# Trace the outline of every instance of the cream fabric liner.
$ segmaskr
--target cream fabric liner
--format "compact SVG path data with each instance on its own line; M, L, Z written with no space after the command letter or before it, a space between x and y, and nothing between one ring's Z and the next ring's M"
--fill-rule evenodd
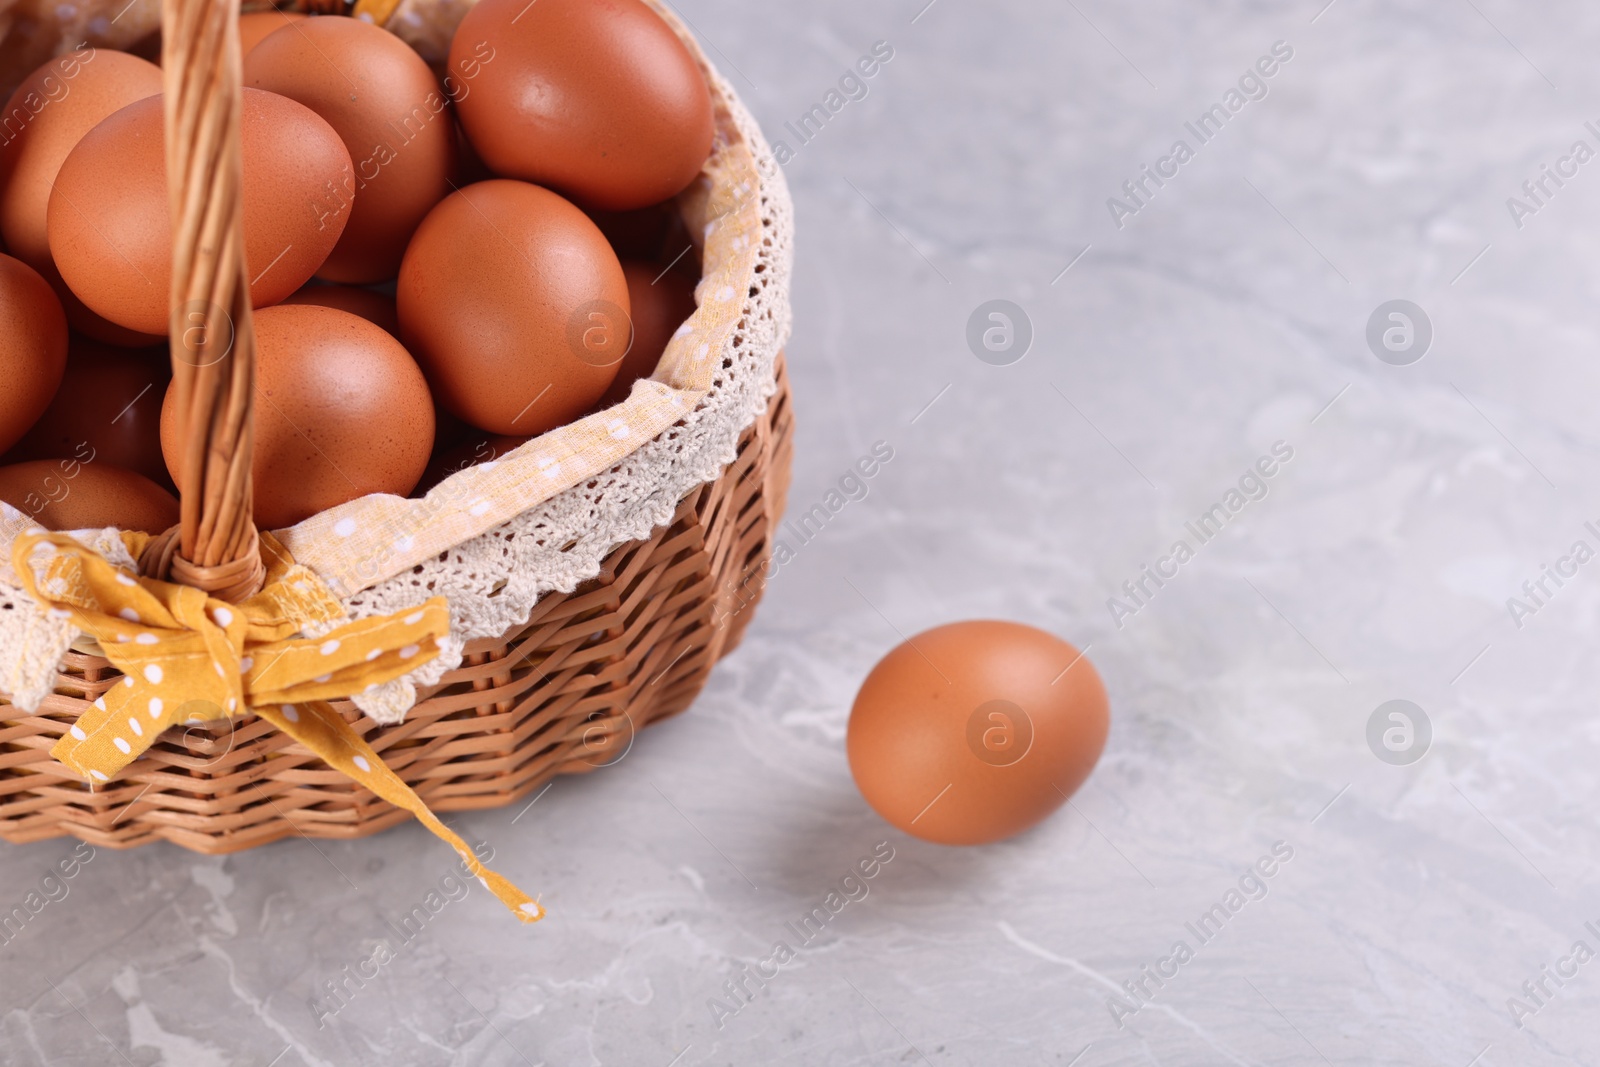
M672 340L652 380L637 383L626 402L532 440L501 460L459 472L418 501L376 494L331 510L278 534L297 560L317 572L356 618L392 612L442 593L450 601L452 628L439 656L414 676L379 687L356 701L379 722L397 722L415 701L415 684L431 684L461 661L462 644L474 638L497 636L526 618L538 597L551 590L567 591L596 574L606 553L668 521L680 499L697 485L715 478L735 454L738 439L774 392L774 358L788 337L792 209L782 176L753 119L669 10L650 0L687 43L706 71L717 107L714 152L701 179L680 197L680 210L702 250L703 273L694 315ZM63 619L49 617L18 591L7 564L0 567L0 689L29 710L53 687L55 662L75 636ZM27 520L0 504L0 559L9 559L9 543ZM119 549L103 533L83 537L113 553Z

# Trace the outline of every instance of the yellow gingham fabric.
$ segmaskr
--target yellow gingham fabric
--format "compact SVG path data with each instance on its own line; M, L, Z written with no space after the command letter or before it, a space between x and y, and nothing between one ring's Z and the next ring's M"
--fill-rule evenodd
M337 625L318 638L295 636L313 624L333 624L344 617L343 609L324 584L267 533L260 540L268 578L262 592L234 606L196 589L133 574L68 536L35 529L18 536L13 545L12 566L27 592L50 611L65 612L125 677L86 709L52 750L53 757L94 782L107 782L144 752L168 726L256 713L381 798L409 811L456 850L479 877L522 922L542 918L542 907L510 882L481 866L465 843L445 826L326 701L342 698L415 669L438 654L438 641L449 632L449 613L442 596L404 615L368 618ZM124 538L135 557L147 536L126 533Z

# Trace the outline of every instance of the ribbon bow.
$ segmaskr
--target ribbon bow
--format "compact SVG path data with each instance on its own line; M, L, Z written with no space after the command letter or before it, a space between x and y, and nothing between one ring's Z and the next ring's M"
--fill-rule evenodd
M149 748L168 725L230 717L253 711L378 796L409 811L458 852L471 870L522 922L543 918L543 908L509 881L483 867L465 843L447 828L328 702L399 677L434 658L450 626L446 601L440 596L407 613L346 622L315 638L297 636L311 625L332 625L345 617L342 606L315 574L295 561L269 533L259 535L267 582L260 592L236 606L210 597L201 590L135 575L67 536L35 530L18 535L11 550L14 570L30 595L52 612L62 612L99 643L103 655L125 676L87 709L52 749L53 757L95 782L106 782Z

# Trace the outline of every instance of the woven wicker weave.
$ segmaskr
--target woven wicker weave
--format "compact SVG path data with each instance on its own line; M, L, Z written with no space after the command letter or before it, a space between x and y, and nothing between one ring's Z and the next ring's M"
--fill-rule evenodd
M504 805L522 797L555 775L593 770L625 755L637 728L684 709L700 691L717 659L736 645L758 596L787 487L792 434L787 380L778 357L775 395L740 440L736 457L719 477L688 492L668 524L609 553L597 577L568 594L550 593L535 605L529 620L497 638L467 642L463 664L427 690L400 725L379 726L346 701L333 706L434 812ZM260 587L263 574L249 505L254 353L240 242L236 0L163 0L168 170L174 222L173 327L173 359L178 403L194 433L184 468L182 524L154 540L139 561L142 572L238 601ZM19 844L68 834L103 847L127 848L162 839L202 853L229 853L293 835L353 839L410 819L255 715L170 729L122 771L95 788L49 753L88 706L122 677L104 658L70 651L58 667L54 690L33 713L0 699L0 838ZM213 329L192 330L198 312L201 325L228 322L226 348Z
M787 382L780 365L779 390L721 478L684 498L670 525L612 552L598 577L569 594L541 599L528 623L500 639L469 644L468 659L396 726L380 728L345 702L334 705L435 812L509 804L558 774L583 773L622 757L639 727L684 709L697 696L716 660L735 646L751 616L788 485L792 428ZM69 653L56 690L36 714L11 719L0 708L0 838L19 843L69 834L100 846L126 849L161 838L205 854L238 851L294 834L336 838L363 837L411 817L378 799L254 716L182 729L174 727L112 783L91 790L79 776L50 757L49 749L90 702L121 677L103 658Z

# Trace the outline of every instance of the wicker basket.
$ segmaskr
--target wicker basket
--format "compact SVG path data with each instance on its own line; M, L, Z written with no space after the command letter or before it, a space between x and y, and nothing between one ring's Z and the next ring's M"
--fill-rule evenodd
M716 660L737 645L757 597L788 484L792 429L787 383L779 357L776 395L740 440L737 458L715 479L682 498L670 523L609 553L598 576L566 594L550 593L538 602L528 620L496 638L468 642L463 664L428 689L400 725L379 726L345 700L333 706L432 810L443 811L508 805L558 774L587 772L625 755L636 728L682 710L697 696ZM167 730L146 753L108 783L93 788L49 752L87 707L121 677L105 658L70 651L59 666L54 692L31 714L0 700L0 839L24 843L68 834L102 847L127 848L162 839L202 853L228 853L292 835L338 838L362 837L410 818L410 814L381 800L255 715ZM254 357L239 257L207 256L202 227L216 224L197 210L175 226L174 297L226 293L238 325L234 349L217 363L174 356L174 370L192 392L190 425L210 426L209 438L189 453L204 458L203 472L184 487L183 524L147 550L140 568L231 600L247 594L258 567L247 480ZM205 28L222 6L210 0L166 0L164 19L196 40L166 44L167 94L213 93L216 80L237 82L237 54L200 55ZM237 131L229 170L225 123L176 130L169 105L168 168L175 187L206 188L206 196L237 200Z
M435 812L507 805L559 774L585 773L622 757L639 727L686 709L702 688L715 661L736 646L759 596L771 539L785 504L793 429L786 381L780 370L780 393L742 442L738 458L719 479L684 498L671 525L613 551L599 576L570 594L551 594L540 601L528 623L499 639L468 644L468 664L454 671L397 726L380 727L344 701L334 705ZM295 834L335 838L365 837L411 817L357 785L254 716L169 731L116 781L91 792L76 774L50 757L49 750L87 705L121 677L103 658L70 652L62 664L57 691L35 714L6 720L0 730L0 837L18 843L70 834L98 846L127 848L161 838L202 853L228 853Z

